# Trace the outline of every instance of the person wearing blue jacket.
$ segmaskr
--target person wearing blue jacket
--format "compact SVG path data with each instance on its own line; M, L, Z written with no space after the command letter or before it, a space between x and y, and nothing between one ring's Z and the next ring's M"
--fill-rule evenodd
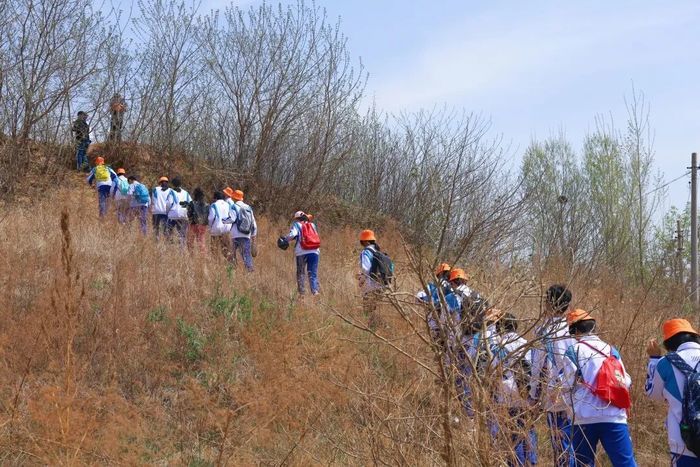
M87 177L87 183L91 186L94 184L98 192L98 209L100 218L103 218L107 213L107 204L114 181L117 179L117 174L109 167L105 165L104 158L98 156L95 160L96 165L89 173Z

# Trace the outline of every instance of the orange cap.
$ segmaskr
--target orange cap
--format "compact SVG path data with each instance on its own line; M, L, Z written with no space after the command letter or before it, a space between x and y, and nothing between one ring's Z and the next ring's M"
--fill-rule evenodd
M232 198L233 198L234 194L234 192L232 188L231 187L228 187L224 188L223 192L227 197Z
M595 320L590 314L589 312L582 309L577 309L570 311L567 315L567 325L570 326L578 322L588 320Z
M244 195L243 191L239 190L235 190L230 197L236 201L241 201L244 199Z
M359 237L360 241L376 241L375 233L371 230L367 229L366 230L362 230Z
M678 318L674 319L671 319L664 322L662 327L663 333L663 340L665 341L669 339L679 333L684 332L698 334L687 320Z
M105 162L104 158L100 156L97 156L95 160L95 164L98 165L104 164Z
M451 270L449 278L449 281L453 281L459 279L468 280L468 277L466 273L463 269L457 268L451 269Z
M158 182L160 183L165 182L169 182L169 181L168 177L164 176L162 176L160 177Z
M450 265L447 263L442 263L436 268L435 273L436 276L448 271L450 271L452 269Z
M118 168L116 172L118 175L122 175L126 174L126 172L124 168Z

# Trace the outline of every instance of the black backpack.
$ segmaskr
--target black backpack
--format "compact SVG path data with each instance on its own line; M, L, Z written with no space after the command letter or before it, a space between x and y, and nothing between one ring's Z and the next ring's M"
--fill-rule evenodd
M683 392L682 411L682 415L680 425L681 436L687 448L700 458L700 374L697 370L697 366L693 368L675 352L670 352L666 356L670 363L686 376L686 384Z
M394 264L389 255L374 249L369 249L372 253L372 259L370 271L370 277L376 282L385 286L390 285L393 279L394 271Z

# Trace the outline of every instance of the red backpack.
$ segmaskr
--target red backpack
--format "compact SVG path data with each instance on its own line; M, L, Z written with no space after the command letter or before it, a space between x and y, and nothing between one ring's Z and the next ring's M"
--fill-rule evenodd
M629 391L625 383L625 371L620 362L616 357L611 354L607 355L601 351L584 341L579 341L598 353L606 357L601 366L592 385L586 385L594 395L620 409L629 409L631 406L631 399Z
M300 223L300 240L301 248L305 250L314 250L320 248L320 238L317 232L315 226L310 222L304 221Z

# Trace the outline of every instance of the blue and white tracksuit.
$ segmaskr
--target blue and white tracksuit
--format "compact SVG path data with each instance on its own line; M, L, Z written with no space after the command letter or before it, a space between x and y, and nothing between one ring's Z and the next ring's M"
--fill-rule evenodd
M94 182L98 193L98 208L100 217L104 217L107 212L107 202L113 184L118 175L109 167L107 167L109 175L109 180L104 181L99 181L95 179L96 165L89 173L87 177L87 183L91 186Z
M493 365L501 367L502 380L500 389L496 395L496 401L499 405L507 407L508 415L511 419L509 425L515 428L514 432L510 433L511 448L513 452L508 463L509 466L524 466L537 464L537 436L534 424L527 415L529 405L527 400L522 395L523 388L519 387L516 373L531 369L532 363L533 350L525 339L513 331L499 336L495 336L498 340L498 347L493 355ZM495 437L501 429L496 422L491 422L491 433ZM531 372L524 379L529 384Z
M364 295L370 294L378 290L382 290L384 286L376 281L371 276L371 272L374 253L376 250L376 245L370 244L361 251L360 256L360 285Z
M297 271L296 275L297 279L298 292L302 295L305 293L305 284L307 272L311 292L314 296L319 293L318 266L319 263L320 249L304 250L301 245L301 226L300 222L294 222L290 228L288 235L286 237L287 241L296 240L294 252L295 252ZM314 230L318 231L317 226L311 222Z
M182 189L178 191L175 189L171 189L167 197L166 205L167 211L167 221L165 233L166 237L171 238L173 228L177 230L180 238L180 243L183 248L186 244L186 238L189 222L187 212L187 207L180 205L180 202L191 202L192 198L186 190Z
M627 410L617 407L595 395L591 390L602 365L610 354L618 359L624 371L624 366L617 350L593 335L586 335L577 338L575 343L567 349L563 377L564 386L567 391L565 399L572 409L572 447L575 457L574 466L595 466L595 453L598 442L602 444L614 467L636 467L636 463L627 424ZM628 388L631 384L631 379L625 370L625 383Z
M167 225L168 215L168 200L170 193L173 190L170 188L162 189L162 187L158 186L151 191L151 204L152 222L155 236L158 238L162 229L165 230Z
M700 461L686 446L682 439L680 431L680 423L682 416L682 395L685 389L686 377L664 357L649 359L645 391L651 399L659 401L665 400L668 404L668 412L666 422L669 446L674 465L700 466ZM700 344L688 342L679 346L676 353L692 367L696 367L700 361Z
M253 212L252 207L242 201L229 202L230 214L230 219L225 222L232 224L230 233L232 245L232 257L235 263L237 255L239 251L247 271L251 272L254 270L251 249L251 239L257 236L257 223ZM239 231L237 223L239 212L242 209L250 211L252 215L252 227L250 232L246 234Z
M130 186L128 194L130 197L130 208L132 215L139 218L141 232L145 235L147 234L147 220L148 212L150 201L144 203L140 203L134 195L134 191L137 185L142 185L139 181L134 181Z
M114 180L111 191L112 195L117 207L118 223L125 224L128 220L128 213L130 202L130 196L127 188L127 194L123 194L119 188L120 181L128 182L127 179L124 175L118 175L118 177Z
M571 415L562 393L563 384L562 377L566 350L576 341L569 335L567 321L563 316L549 317L544 324L536 329L536 336L544 346L533 353L532 372L532 377L530 389L530 398L537 401L541 401L546 412L551 444L555 461L558 467L569 467L571 455Z

